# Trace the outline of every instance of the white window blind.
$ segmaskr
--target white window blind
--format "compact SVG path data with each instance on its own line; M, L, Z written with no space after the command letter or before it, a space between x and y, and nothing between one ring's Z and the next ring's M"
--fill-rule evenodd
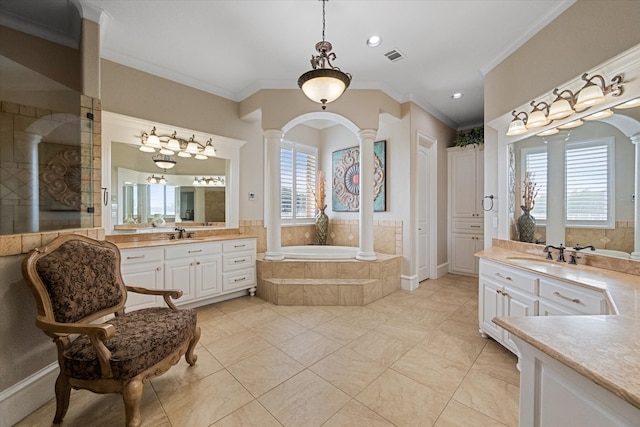
M283 142L281 149L281 219L291 223L298 220L314 219L316 210L313 192L316 187L317 161L317 149L297 143Z
M547 217L547 154L546 148L542 149L523 149L522 154L523 166L522 170L526 173L531 173L533 181L537 184L538 194L535 200L535 204L531 214L539 224L545 224ZM524 179L525 175L524 172L521 177L521 184Z
M149 184L149 214L154 215L159 214L165 216L175 216L175 186L159 184Z
M613 161L612 152L614 141L612 137L602 140L567 144L565 165L566 183L566 220L567 226L613 226Z

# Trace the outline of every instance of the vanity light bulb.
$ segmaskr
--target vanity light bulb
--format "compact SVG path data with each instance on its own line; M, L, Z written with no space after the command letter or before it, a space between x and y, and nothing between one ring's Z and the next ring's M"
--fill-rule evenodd
M139 147L139 151L150 153L155 153L156 151L155 149L147 145L142 145Z
M205 160L209 158L206 155L202 154L196 154L194 157L199 160Z
M174 155L175 153L175 152L167 148L162 147L159 151L160 154L169 155Z
M179 151L177 155L180 157L186 158L190 158L191 156L191 154L183 151Z

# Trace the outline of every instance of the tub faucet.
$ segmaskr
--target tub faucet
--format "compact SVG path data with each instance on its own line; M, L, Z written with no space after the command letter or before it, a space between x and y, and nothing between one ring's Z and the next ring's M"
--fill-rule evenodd
M547 253L547 259L552 259L552 254L551 256L550 248L552 248L558 250L559 252L557 261L560 262L565 262L564 251L567 248L565 247L562 242L558 247L550 245L545 246L543 250L543 252Z
M581 246L579 245L581 244L576 244L576 246L572 248L575 249L573 250L579 251L583 249L590 249L591 251L595 251L596 249L593 245Z
M178 232L178 239L182 239L184 238L184 234L186 230L185 229L180 227L176 227L175 230L176 231Z

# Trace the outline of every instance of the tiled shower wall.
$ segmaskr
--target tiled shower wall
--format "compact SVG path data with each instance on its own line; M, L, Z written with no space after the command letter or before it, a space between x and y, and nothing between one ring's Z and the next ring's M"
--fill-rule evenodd
M374 251L380 253L402 255L402 221L374 221ZM359 220L329 220L329 233L326 245L358 247L359 243ZM311 245L317 242L315 226L312 224L296 226L283 226L281 233L281 246ZM240 233L253 235L257 237L257 252L266 252L266 231L263 220L240 220Z

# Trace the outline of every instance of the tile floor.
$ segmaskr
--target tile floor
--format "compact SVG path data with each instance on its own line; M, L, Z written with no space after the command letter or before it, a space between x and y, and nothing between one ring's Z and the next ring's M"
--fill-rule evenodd
M364 307L275 306L256 297L244 297L200 308L198 313L202 334L197 351L199 363L191 368L183 359L165 375L155 379L145 386L142 407L143 425L156 427L245 426L326 426L370 427L385 426L517 426L519 382L515 356L491 340L479 337L477 323L477 279L450 274L440 279L424 281L416 292L399 291ZM100 395L75 390L63 426L111 427L124 424L124 409L119 395ZM16 425L21 426L50 426L55 410L53 399Z

